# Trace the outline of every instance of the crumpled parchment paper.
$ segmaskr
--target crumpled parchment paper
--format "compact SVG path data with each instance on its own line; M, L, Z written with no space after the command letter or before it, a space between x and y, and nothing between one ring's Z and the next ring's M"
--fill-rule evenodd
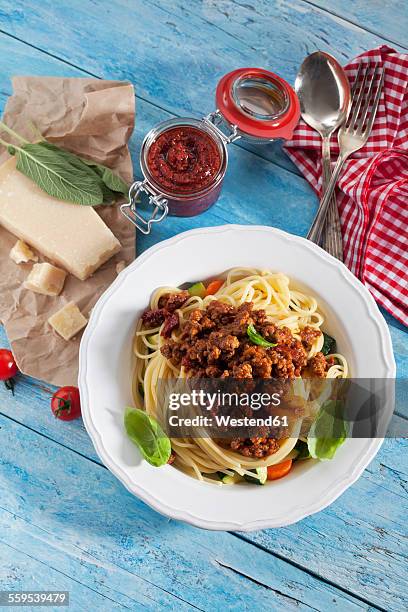
M127 144L134 128L135 106L134 88L130 83L85 78L30 77L19 76L13 79L13 94L7 101L2 121L32 142L38 139L30 126L30 120L45 138L74 152L110 167L130 184L132 180L132 164ZM109 260L86 281L81 281L68 274L63 291L59 297L43 296L24 289L23 284L33 264L15 264L9 257L9 253L17 238L0 226L0 320L4 325L16 360L21 372L54 385L77 385L79 347L81 334L67 342L57 335L47 323L48 317L70 301L74 301L87 318L98 298L117 276L116 265L119 261L131 262L135 256L135 230L120 212L118 204L101 206L95 209L101 216L122 245L121 251ZM10 157L1 146L0 163ZM10 136L3 132L0 137L11 143ZM38 252L39 261L47 261Z

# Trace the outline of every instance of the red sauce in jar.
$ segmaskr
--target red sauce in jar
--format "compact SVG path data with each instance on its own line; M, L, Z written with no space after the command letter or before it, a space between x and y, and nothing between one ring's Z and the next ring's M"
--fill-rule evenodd
M202 190L211 185L221 167L221 154L216 142L211 136L204 131L190 126L178 126L165 131L151 144L147 156L147 165L152 178L163 191L170 193L191 194Z

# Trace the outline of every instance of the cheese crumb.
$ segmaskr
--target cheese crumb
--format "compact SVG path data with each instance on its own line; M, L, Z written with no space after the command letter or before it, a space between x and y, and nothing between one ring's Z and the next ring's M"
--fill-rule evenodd
M21 240L18 240L13 247L10 252L9 256L16 264L25 263L30 261L37 262L38 258L33 252L27 244Z
M25 288L37 293L50 296L56 296L60 294L63 288L66 276L66 272L48 263L39 263L34 265L24 284Z
M77 306L74 302L70 302L54 314L48 319L48 322L58 334L67 341L71 339L81 330L87 325L87 319L82 314Z
M116 271L117 275L121 273L126 267L126 263L123 259L116 264Z

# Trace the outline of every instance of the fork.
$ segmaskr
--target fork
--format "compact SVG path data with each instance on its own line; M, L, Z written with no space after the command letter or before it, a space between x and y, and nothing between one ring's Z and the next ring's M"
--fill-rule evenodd
M343 256L343 250L342 235L339 214L336 198L333 194L328 208L322 236L322 242L321 246L329 253L341 261L344 261ZM351 90L350 106L345 121L346 125L352 109L352 102L356 94L357 88L360 78L362 64L359 63L356 75ZM327 187L331 177L331 171L330 169L328 178L323 183Z
M331 198L344 163L351 154L364 146L370 135L378 107L384 79L384 70L376 63L371 78L369 74L371 69L370 64L366 66L361 84L357 85L360 73L360 65L353 88L355 95L353 95L352 106L346 122L340 129L338 133L338 140L340 151L332 176L319 206L317 213L307 236L309 240L319 244L321 239ZM377 74L380 75L376 86ZM365 91L368 83L368 89L367 94Z

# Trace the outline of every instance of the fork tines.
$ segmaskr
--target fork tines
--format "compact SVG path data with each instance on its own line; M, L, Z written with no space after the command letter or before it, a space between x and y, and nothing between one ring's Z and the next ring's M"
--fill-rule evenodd
M352 89L352 105L345 126L347 131L362 134L360 135L370 134L375 117L379 102L384 78L384 69L376 62L374 66L369 63L364 65L360 62ZM359 78L362 72L362 79Z

